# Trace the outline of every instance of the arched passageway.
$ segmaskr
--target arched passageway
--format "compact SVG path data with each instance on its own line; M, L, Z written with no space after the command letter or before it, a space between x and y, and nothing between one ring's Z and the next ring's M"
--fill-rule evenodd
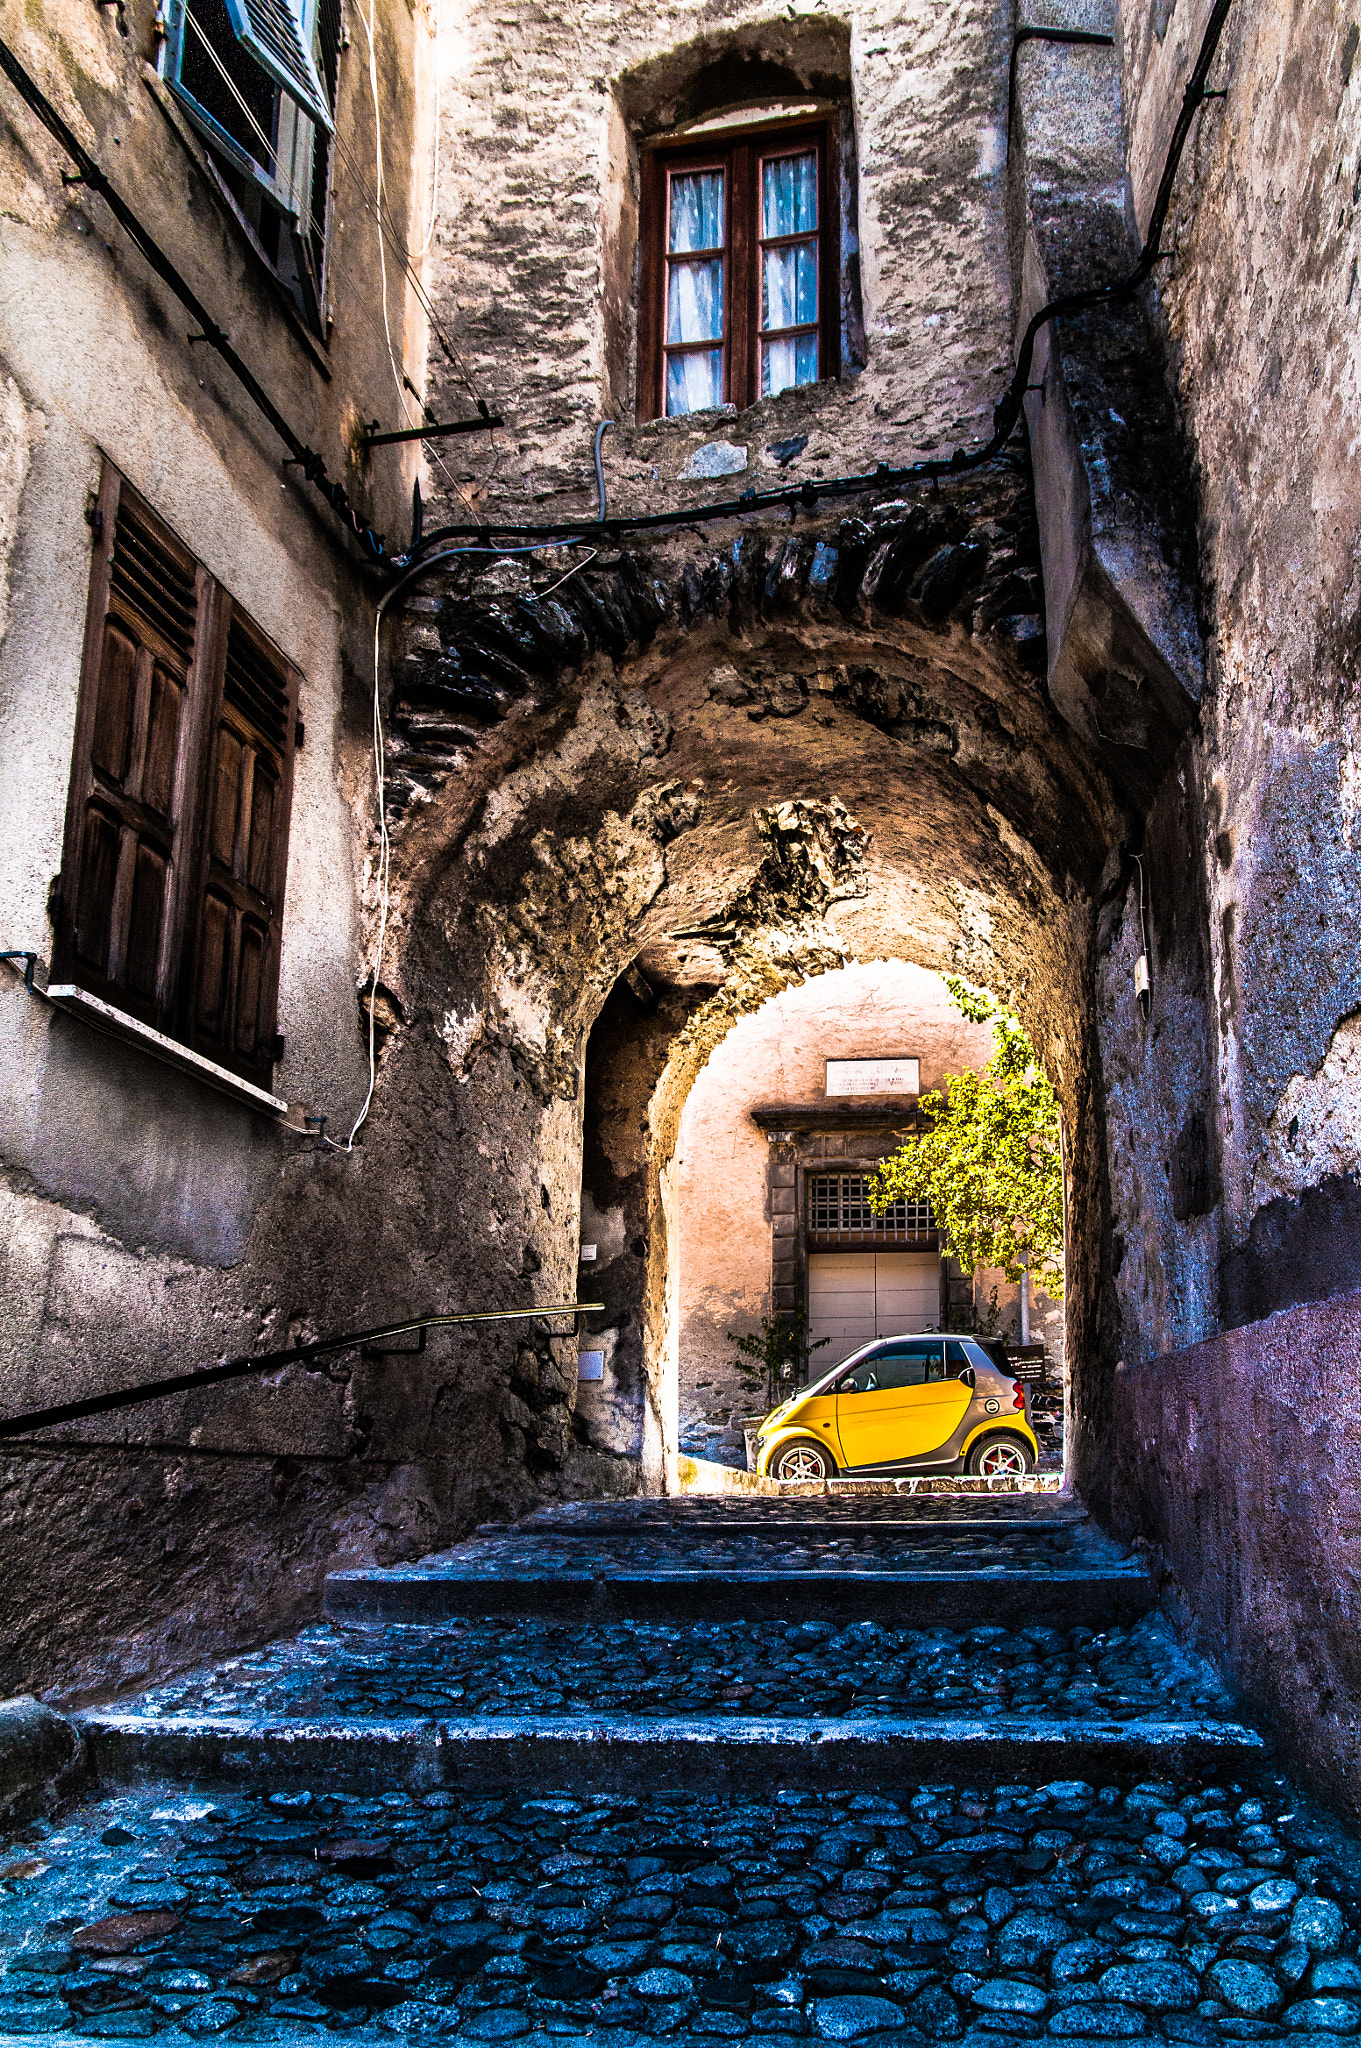
M792 1393L805 1375L804 1362L791 1358L776 1368L778 1387L734 1338L762 1336L763 1318L806 1319L806 1377L818 1377L867 1340L906 1332L970 1328L1010 1340L1047 1343L1056 1381L1062 1366L1062 1307L1033 1289L1027 1299L1027 1336L1021 1337L1020 1287L996 1269L959 1267L927 1206L876 1218L866 1210L866 1176L911 1133L925 1127L918 1100L947 1087L949 1076L984 1069L996 1049L992 1027L963 1017L942 977L907 961L855 961L786 989L740 1020L711 1056L685 1103L671 1175L668 1246L681 1450L733 1464L745 1449L737 1423ZM587 1132L593 1123L588 1053Z
M606 1300L605 1379L577 1393L575 1344L545 1337L516 1351L509 1396L490 1416L481 1390L499 1377L494 1346L441 1395L440 1426L483 1441L492 1418L530 1484L589 1491L661 1487L675 1443L678 1355L672 1233L679 1120L697 1077L734 1026L781 992L857 961L909 962L996 988L1022 1015L1058 1092L1069 1140L1070 1337L1085 1374L1075 1386L1075 1470L1084 1483L1097 1472L1105 1415L1105 1142L1094 1080L1093 957L1103 875L1118 874L1124 814L1108 780L1046 701L1031 623L1037 546L1025 473L1002 465L986 477L877 507L865 519L736 531L704 553L618 554L578 575L560 599L448 589L408 621L407 662L392 710L397 766L394 870L398 935L387 974L392 1015L433 1018L433 1029L393 1028L385 1050L385 1116L369 1145L391 1181L428 1185L423 1214L443 1217L449 1281L467 1290L492 1266L541 1298L571 1298L580 1241L598 1246L582 1294ZM474 671L495 678L474 747L448 737L451 704ZM441 1149L461 1160L456 1190L439 1184ZM456 773L426 739L441 714Z

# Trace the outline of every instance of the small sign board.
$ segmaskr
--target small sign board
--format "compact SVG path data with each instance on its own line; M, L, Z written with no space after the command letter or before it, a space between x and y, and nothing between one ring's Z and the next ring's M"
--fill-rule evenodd
M919 1092L919 1059L900 1057L894 1058L841 1059L826 1061L826 1096L916 1096Z
M578 1381L602 1381L604 1369L604 1351L584 1351L578 1353Z

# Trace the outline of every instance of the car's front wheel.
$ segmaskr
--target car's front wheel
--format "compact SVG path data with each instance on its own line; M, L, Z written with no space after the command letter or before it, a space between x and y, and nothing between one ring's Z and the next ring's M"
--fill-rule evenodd
M795 1440L781 1447L772 1460L769 1468L772 1476L778 1481L786 1483L803 1483L820 1482L834 1475L836 1469L833 1461L825 1449L813 1440Z
M1029 1446L1023 1438L1010 1434L996 1433L983 1438L971 1448L966 1461L966 1470L970 1475L988 1478L1022 1478L1034 1470L1034 1458Z

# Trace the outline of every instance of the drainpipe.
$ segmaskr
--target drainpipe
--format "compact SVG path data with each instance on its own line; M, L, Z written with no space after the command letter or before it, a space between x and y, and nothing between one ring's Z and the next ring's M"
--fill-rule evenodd
M1020 1283L1020 1340L1022 1347L1030 1344L1030 1288L1028 1258L1022 1262L1022 1271Z

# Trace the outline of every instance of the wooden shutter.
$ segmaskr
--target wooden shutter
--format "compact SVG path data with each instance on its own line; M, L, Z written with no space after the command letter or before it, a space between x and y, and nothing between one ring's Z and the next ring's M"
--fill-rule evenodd
M224 597L219 625L216 713L208 749L196 914L187 959L187 1042L197 1051L259 1085L269 1087L276 1050L276 1008L299 676L241 611Z
M61 882L56 901L53 979L70 979L160 1030L169 1028L175 1003L188 836L193 834L195 725L194 708L212 604L212 584L190 554L111 468L105 467L95 517L96 537Z

